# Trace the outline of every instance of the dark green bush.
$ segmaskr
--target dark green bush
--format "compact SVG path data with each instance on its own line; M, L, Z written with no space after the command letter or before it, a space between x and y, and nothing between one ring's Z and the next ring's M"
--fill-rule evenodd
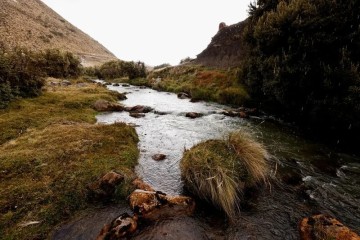
M118 60L114 60L116 61L110 61L105 63L99 67L91 67L85 68L84 73L89 76L95 76L101 79L111 79L127 77L131 79L146 77L146 71L145 64L142 62L129 62Z
M248 23L245 33L245 39L248 49L248 55L245 59L241 71L241 82L247 85L251 94L264 108L311 128L333 134L336 139L349 136L357 136L360 129L360 113L359 109L360 101L359 93L360 85L360 2L355 0L346 1L342 0L331 1L319 0L289 0L285 1L269 0L260 0L257 5L250 7Z
M55 77L77 77L81 72L81 68L80 61L72 54L68 52L61 52L58 50L47 50L44 52L34 52L21 48L16 48L12 50L6 50L3 48L0 49L0 108L5 108L12 99L16 97L33 97L39 95L44 84L44 77L48 76Z

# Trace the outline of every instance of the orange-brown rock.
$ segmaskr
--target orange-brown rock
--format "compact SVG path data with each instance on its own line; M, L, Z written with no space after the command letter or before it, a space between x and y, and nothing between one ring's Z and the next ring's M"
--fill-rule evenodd
M130 206L136 214L145 219L155 220L168 217L188 215L192 214L195 208L195 202L192 198L184 196L169 196L161 192L147 191L137 189L131 194L129 198L130 202Z
M101 112L106 111L123 111L124 109L125 108L121 105L117 103L112 103L106 100L100 99L101 100L97 100L93 105L93 108L97 111Z
M134 185L136 189L138 189L146 191L155 191L150 185L146 183L142 180L138 178L134 179L136 180L133 180L132 184Z
M131 234L136 231L137 227L137 220L138 220L137 216L135 216L131 217L129 214L125 213L119 216L113 220L110 224L105 225L101 230L99 234L96 239L97 240L114 239L121 239Z
M88 195L91 200L104 200L106 201L111 199L115 192L117 184L118 185L124 180L124 176L122 174L112 171L110 171L102 177L97 180L96 182L92 183L87 186L88 191Z
M300 230L300 234L301 240L320 240L324 239L345 240L360 240L360 237L354 232L334 218L326 215L321 214L317 215L311 217L305 218L301 221L299 226Z

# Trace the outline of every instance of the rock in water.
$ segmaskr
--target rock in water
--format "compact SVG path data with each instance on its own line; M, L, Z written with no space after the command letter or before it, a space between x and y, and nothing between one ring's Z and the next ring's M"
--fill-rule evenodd
M147 113L153 110L151 107L139 105L137 105L133 107L126 107L125 110L132 113Z
M300 222L300 236L301 240L321 240L325 239L344 240L360 240L360 237L333 217L321 214L317 215L311 217L305 218Z
M166 155L162 154L156 154L152 156L152 159L156 161L161 161L165 159L166 159Z
M112 103L106 100L100 99L101 100L97 100L93 105L93 107L96 111L100 112L111 111L123 111L124 109L125 108L121 105L117 103Z
M140 118L145 117L145 114L144 113L140 113L130 112L129 115L130 116L134 118Z
M187 112L185 116L189 118L193 118L191 119L202 117L202 114L194 112Z
M179 92L181 93L178 93L177 97L180 99L185 99L190 98L189 94L183 92Z

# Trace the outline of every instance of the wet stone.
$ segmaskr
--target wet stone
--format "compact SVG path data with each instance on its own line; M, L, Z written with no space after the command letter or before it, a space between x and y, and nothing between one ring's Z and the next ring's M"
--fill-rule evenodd
M152 159L156 161L161 161L166 159L166 155L162 154L156 154L152 156Z

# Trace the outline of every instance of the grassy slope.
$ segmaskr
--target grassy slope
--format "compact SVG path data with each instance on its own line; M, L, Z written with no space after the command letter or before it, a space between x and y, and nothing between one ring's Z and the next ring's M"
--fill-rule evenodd
M182 66L170 67L153 71L148 75L147 79L135 79L131 80L123 79L119 79L111 80L111 82L127 82L134 85L143 85L151 87L158 90L180 93L178 92L185 92L191 95L194 100L201 100L218 102L224 104L228 104L240 106L249 101L250 97L244 87L237 82L238 76L237 69L228 69L228 70L192 65L186 65ZM160 82L155 81L160 78Z
M39 98L18 100L12 103L8 109L0 111L0 126L1 130L0 145L0 224L1 239L45 239L55 225L73 215L76 211L92 206L86 199L86 185L90 183L110 170L116 170L123 173L129 179L134 176L133 167L137 164L138 152L137 145L138 139L134 129L122 123L111 125L95 125L95 112L91 107L92 103L99 98L115 101L115 97L104 88L87 82L85 87L74 86L50 88ZM29 221L39 221L41 223L25 227L19 226ZM127 188L127 184L123 184L118 190L122 192Z

